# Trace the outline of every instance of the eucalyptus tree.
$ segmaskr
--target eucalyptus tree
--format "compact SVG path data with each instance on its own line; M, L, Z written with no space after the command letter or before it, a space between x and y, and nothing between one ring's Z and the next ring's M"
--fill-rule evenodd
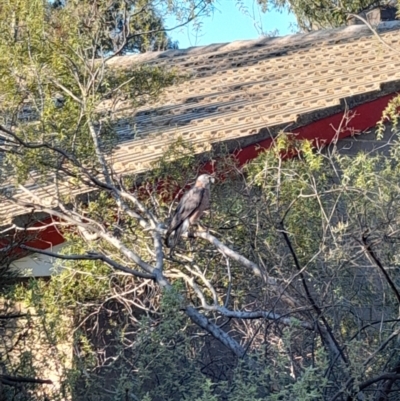
M176 48L178 43L173 41L167 34L168 29L165 25L164 17L171 13L173 8L177 5L161 1L137 0L121 1L123 0L115 0L111 1L95 1L91 2L91 19L88 28L101 18L104 31L101 37L98 41L98 52L112 52L118 50L123 41L125 41L124 48L120 50L120 54L152 51L159 50L165 50L169 48ZM77 1L66 0L62 1L53 1L51 4L50 12L57 13L61 8L74 6L74 8L85 7L87 2L83 1ZM196 10L194 10L192 17L196 16ZM204 6L199 2L199 7ZM183 19L182 23L188 22Z
M346 0L342 1L332 0L257 0L257 3L260 4L265 11L272 8L276 8L281 11L288 10L296 15L297 23L301 30L306 31L338 27L346 24L349 18L350 14L358 14L379 6L385 7L389 5L398 5L398 1L378 0Z

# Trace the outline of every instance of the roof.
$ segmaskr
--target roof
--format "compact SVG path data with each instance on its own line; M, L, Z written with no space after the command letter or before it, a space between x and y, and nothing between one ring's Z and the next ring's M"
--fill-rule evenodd
M382 44L366 26L351 26L345 28L277 38L265 38L253 41L242 41L138 56L128 56L121 60L113 59L120 66L128 66L136 60L156 64L169 64L192 76L190 80L167 89L163 97L155 104L137 110L135 120L135 138L122 132L124 141L114 155L114 167L118 172L146 170L151 160L157 159L165 148L173 139L181 136L197 146L199 152L209 149L212 143L253 136L268 127L268 132L264 132L264 136L284 127L292 129L344 109L345 102L350 107L400 89L400 56ZM400 22L383 23L379 29L385 42L400 49Z
M381 23L377 28L386 46L367 27L358 25L312 33L229 43L114 58L109 63L116 68L129 68L133 63L173 66L180 72L191 76L188 80L168 88L157 102L135 110L133 119L121 119L118 128L120 142L109 159L117 173L140 173L150 168L150 163L160 158L169 145L180 137L192 144L198 154L209 150L216 144L224 142L233 146L243 146L271 136L283 128L289 131L343 110L400 90L400 56L390 46L400 50L400 21ZM9 219L11 215L23 214L23 210L11 204L2 205L0 212L1 222ZM54 189L49 186L39 191L50 200ZM80 191L66 183L61 192ZM18 195L26 199L27 195L22 193Z

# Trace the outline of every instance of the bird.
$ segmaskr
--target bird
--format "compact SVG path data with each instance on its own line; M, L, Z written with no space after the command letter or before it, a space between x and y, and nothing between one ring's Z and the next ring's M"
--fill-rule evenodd
M174 247L180 237L188 231L190 225L196 224L200 219L204 213L210 206L210 184L215 182L215 178L208 174L203 174L198 176L195 183L189 191L184 194L174 212L166 234L165 243L166 247ZM173 233L172 244L171 243L170 238Z

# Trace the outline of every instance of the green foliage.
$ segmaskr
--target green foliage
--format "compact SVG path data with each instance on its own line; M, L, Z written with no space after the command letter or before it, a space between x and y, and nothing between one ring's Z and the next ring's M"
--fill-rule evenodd
M318 251L319 243L323 234L322 227L317 229L321 220L321 210L319 206L319 199L312 194L317 194L325 189L327 185L326 172L322 156L314 153L310 143L306 141L301 143L292 142L292 138L282 134L276 140L276 146L270 151L265 153L248 166L248 173L253 183L261 188L263 200L268 206L269 214L269 226L265 227L265 243L279 242L280 235L273 228L282 224L282 218L286 229L294 240L299 252L300 259L305 263L314 254ZM298 157L286 157L293 151L297 153ZM307 216L307 224L304 224L304 216Z
M68 1L64 7L54 9L45 1L20 2L15 0L2 3L2 18L0 22L0 30L3 34L0 43L0 80L3 90L1 109L1 123L7 126L14 126L16 132L26 142L31 142L31 146L20 149L20 154L7 154L8 167L19 182L24 182L33 171L41 176L43 181L47 180L49 170L59 174L60 167L74 171L69 161L77 160L93 173L101 168L94 156L95 150L91 129L95 128L101 130L100 145L105 149L111 144L116 144L114 105L123 100L127 106L136 107L155 100L162 89L176 81L177 73L171 69L138 65L128 69L111 68L101 60L89 62L97 53L100 37L108 28L106 19L90 20L89 16L93 11L94 3L85 1ZM106 12L103 3L99 4L98 13ZM54 152L54 147L63 150Z
M398 129L399 121L400 95L399 97L398 95L389 101L387 106L383 112L382 116L378 124L378 130L377 134L378 138L382 138L386 125L389 121L392 124L394 132ZM400 6L399 9L400 11Z
M148 180L156 183L162 180L165 187L162 190L161 196L166 196L174 192L186 184L185 180L189 177L193 177L197 174L196 157L193 146L183 141L183 138L179 138L172 144L171 144L163 155L154 165L152 170L148 174Z
M213 162L219 180L212 189L212 211L201 222L235 251L257 263L270 280L267 284L236 260L230 260L208 242L190 238L181 240L174 252L164 255L163 275L168 284L162 290L153 280L126 273L127 269L141 269L121 249L125 247L151 266L157 264L153 230L143 229L136 214L147 215L129 196L125 205L105 186L92 193L94 179L88 183L87 171L94 177L102 177L102 163L95 156L115 145L115 121L121 117L112 106L120 102L135 108L156 100L164 88L183 78L177 71L138 65L129 69L117 69L102 60L94 60L102 48L106 56L114 44L104 37L109 22L132 3L113 2L116 8L105 10L106 2L67 1L64 7L52 8L48 2L10 0L1 4L4 17L0 22L0 82L4 91L1 107L2 124L13 126L20 137L31 145L7 156L10 173L19 183L37 174L37 185L68 178L73 189L85 184L88 192L78 198L68 195L59 200L57 208L77 213L81 230L71 225L62 227L68 243L62 252L66 254L102 253L124 268L124 273L92 260L59 260L51 281L35 280L10 288L8 304L22 302L29 312L22 326L24 343L6 352L0 350L2 366L12 373L46 377L50 369L57 372L57 391L48 390L46 396L53 401L64 399L118 401L129 397L141 400L177 400L266 401L328 399L349 381L348 392L357 393L360 382L397 367L392 358L399 348L388 340L398 328L397 272L400 259L397 234L400 229L400 143L391 144L391 158L361 153L353 158L313 150L312 142L298 141L293 135L278 135L274 146L241 171L236 160L223 153L195 157L195 150L179 139L156 164L152 171L139 177L112 177L117 188L128 187L161 223L167 219L172 197L179 196L199 173L199 162ZM188 305L201 311L208 324L223 328L228 339L237 339L247 351L241 360L190 321L184 312ZM290 3L290 7L300 7L304 19L313 24L312 15L324 25L323 9L329 4ZM258 320L226 319L218 312L223 308L233 311L272 311ZM164 6L179 14L196 13L191 2L169 2ZM152 14L152 2L137 2L135 6L148 5L149 18L141 21L143 28L159 24L157 12ZM113 238L118 246L113 246L99 234L88 239L83 228L92 225ZM348 363L339 358L325 334L333 336ZM396 119L397 101L387 109L385 116ZM155 38L144 38L139 46L153 47ZM19 398L39 397L38 392L30 391ZM332 13L330 23L336 24L342 16ZM370 253L370 249L386 270L382 271ZM273 313L284 317L273 321ZM365 349L373 356L370 364ZM17 398L9 391L8 399Z
M129 38L122 52L142 52L158 50L163 50L177 47L177 43L172 41L165 32L164 21L162 17L167 10L160 10L158 2L146 0L124 1L115 0L105 4L101 1L89 2L80 0L78 1L69 0L65 1L57 0L52 3L52 7L51 11L54 13L65 9L80 8L92 13L92 19L86 18L85 23L85 29L96 29L96 19L101 19L104 27L99 39L98 52L108 52L117 50L121 45L122 37L128 36Z
M53 345L65 339L71 340L75 351L72 367L64 359L61 386L64 392L84 399L90 395L102 400L119 400L129 393L141 400L212 400L241 401L294 399L307 401L323 399L335 389L327 374L331 356L321 340L305 331L300 324L309 312L293 313L292 325L285 327L261 322L257 329L265 332L263 336L256 336L247 357L239 361L228 352L206 342L182 311L187 302L199 306L193 291L181 274L187 273L187 266L202 272L213 285L222 301L230 284L226 274L224 258L216 255L211 246L203 242L182 241L181 248L191 256L180 263L173 259L166 259L165 269L173 284L171 290L161 292L150 283L139 284L137 279L116 273L96 261L61 261L58 266L64 268L49 282L35 281L14 291L14 296L32 306L37 312L48 343ZM353 157L315 152L309 142L295 141L292 136L280 135L275 146L247 166L245 182L241 175L218 182L213 189L213 217L208 220L238 252L258 260L271 275L287 278L292 281L290 295L294 296L303 289L292 277L298 277L297 268L282 238L282 224L288 235L312 293L322 305L327 305L325 315L350 362L345 368L338 365L330 368L344 383L350 376L353 381L348 390L355 392L368 375L378 375L386 365L392 348L382 349L379 358L366 370L364 349L379 349L382 336L390 336L393 331L392 323L381 322L378 332L373 327L360 331L364 316L356 310L380 302L379 313L389 317L396 311L395 297L390 288L376 290L376 269L368 266L368 279L360 279L365 272L366 259L360 253L359 239L366 230L383 265L398 264L398 248L389 239L398 228L399 186L398 142L392 144L392 159L360 153ZM81 205L89 219L102 219L108 227L119 227L118 237L145 259L152 237L142 232L133 219L116 220L112 199L105 193L100 193ZM233 262L230 267L232 276L229 306L239 309L246 308L252 289L256 288L255 302L269 304L271 297L270 289L257 287L257 282L245 269ZM173 176L182 186L193 173L193 154L188 150L186 157L170 164L166 161L185 151L184 143L178 141L154 171L154 185ZM161 215L165 212L164 194L151 189L144 203ZM68 236L71 245L63 251L69 254L81 253L88 246L71 232ZM73 319L75 329L71 334L70 321L59 319L60 310ZM103 241L97 241L92 247L112 252ZM211 304L213 295L205 289L206 298ZM203 369L208 363L216 373ZM209 362L203 350L210 350ZM224 363L218 364L223 354Z
M295 14L298 24L301 30L306 31L318 29L331 28L346 25L348 19L350 14L357 14L363 11L367 11L372 8L378 6L386 6L388 2L377 0L349 0L343 1L327 0L256 0L262 6L265 12L272 7L282 10L289 10Z

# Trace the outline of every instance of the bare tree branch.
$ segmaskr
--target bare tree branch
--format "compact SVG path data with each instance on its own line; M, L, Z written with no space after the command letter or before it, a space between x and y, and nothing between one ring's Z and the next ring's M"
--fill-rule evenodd
M395 284L392 280L384 267L375 253L372 248L372 245L367 242L368 237L367 233L363 233L362 238L362 242L364 250L369 258L379 269L384 276L386 280L393 292L397 299L399 305L400 307L400 293Z
M311 305L316 312L318 316L324 324L325 328L323 329L319 328L321 336L325 341L326 345L335 356L339 354L344 363L348 363L347 359L339 345L337 340L334 335L332 329L323 314L322 310L316 303L309 289L301 267L295 251L293 247L289 237L285 229L284 225L284 221L282 219L281 223L281 232L292 256L296 267L300 275L302 282L304 288L308 299Z
M214 324L209 321L205 316L201 314L192 306L186 306L185 309L186 314L190 317L192 321L200 327L201 327L215 338L219 340L223 344L234 353L237 357L242 358L245 356L245 350L234 338Z
M288 317L284 317L277 313L270 311L253 311L249 312L245 311L233 311L221 306L214 307L210 306L208 310L217 311L225 317L229 318L250 320L257 319L265 319L270 320L290 326L298 326L308 330L315 331L315 326L313 323L305 322L295 319Z
M270 280L262 270L257 265L238 253L234 251L225 245L221 242L215 237L205 231L198 231L194 233L195 237L203 238L212 244L225 256L229 257L244 266L252 270L254 275L262 278L266 283L270 284ZM271 279L271 284L276 284L275 279Z
M145 273L135 270L129 268L118 263L104 255L95 252L91 253L87 253L82 255L65 255L45 250L39 249L25 245L20 245L20 248L32 252L41 254L59 259L66 260L97 260L102 261L109 265L115 269L141 278L154 280L155 276L151 274Z
M19 318L25 317L28 315L24 313L14 313L16 314L0 315L0 320L16 319Z
M0 374L0 381L4 384L14 386L19 384L20 383L24 383L43 384L52 384L54 383L50 380L46 379L33 378L20 376L14 376L6 375L2 374L1 376Z

